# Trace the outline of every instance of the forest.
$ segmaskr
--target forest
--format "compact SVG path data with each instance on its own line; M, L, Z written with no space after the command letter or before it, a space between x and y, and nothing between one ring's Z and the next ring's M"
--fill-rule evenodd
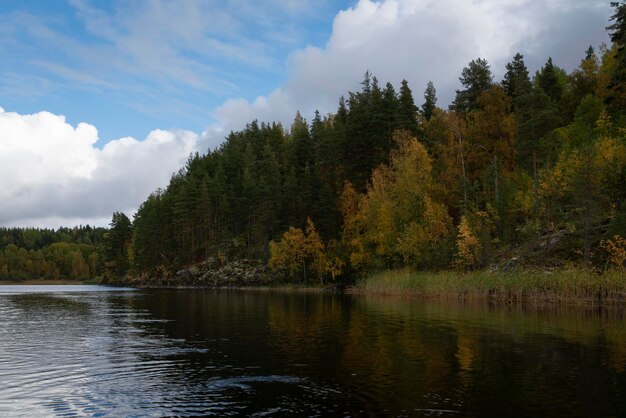
M203 155L194 153L164 188L156 190L140 206L132 220L122 213L114 213L109 231L100 231L87 242L67 239L10 242L19 231L1 230L0 279L13 271L36 272L47 277L59 273L67 277L102 274L112 282L127 275L138 277L171 273L211 258L226 262L243 259L263 261L284 281L313 282L347 282L376 271L404 267L417 270L474 270L515 261L521 266L591 266L599 270L624 267L626 258L626 3L611 3L615 11L608 28L611 44L581 51L580 66L568 73L550 58L532 75L519 52L511 58L502 81L495 80L489 63L483 57L472 60L462 70L455 99L448 109L438 107L436 87L430 81L418 103L406 80L397 87L366 72L359 90L340 97L335 113L323 115L316 111L309 123L298 111L288 129L279 123L252 121L243 130L230 133L220 147ZM16 267L16 260L29 264Z
M72 228L47 229L27 228L0 228L0 280L19 281L33 279L59 279L82 280L98 277L102 275L104 258L101 249L107 232L106 228L93 228L88 225Z

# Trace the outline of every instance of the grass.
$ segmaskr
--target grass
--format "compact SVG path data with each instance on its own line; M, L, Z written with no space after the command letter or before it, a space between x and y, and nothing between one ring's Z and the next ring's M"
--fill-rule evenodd
M626 272L613 270L600 275L593 271L584 269L567 269L551 271L521 270L503 273L499 272L481 271L462 273L450 271L436 272L417 272L404 269L386 271L374 274L357 284L354 289L359 292L396 295L416 295L428 297L470 299L497 299L515 302L559 302L563 301L599 304L619 304L626 301Z
M249 286L241 287L241 289L249 290L262 291L276 291L299 292L324 292L329 289L329 285L325 284L323 285L319 283L280 283L272 283L260 286Z

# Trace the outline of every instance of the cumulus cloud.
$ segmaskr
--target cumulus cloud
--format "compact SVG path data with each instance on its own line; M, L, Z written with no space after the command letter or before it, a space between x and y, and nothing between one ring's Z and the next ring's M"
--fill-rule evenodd
M0 225L60 226L80 223L107 224L113 211L122 210L130 216L151 191L167 185L170 175L181 167L190 152L216 147L228 131L241 129L253 119L290 123L297 109L310 118L315 108L324 113L335 111L339 94L358 89L365 69L373 72L381 82L390 81L396 86L406 77L419 104L425 84L432 79L438 91L440 106L451 102L461 69L471 60L480 56L489 60L497 80L503 76L504 66L518 50L524 54L529 68L534 71L551 55L556 64L570 70L578 64L588 46L608 41L605 29L612 11L606 0L388 0L380 1L363 0L335 15L330 37L322 47L310 46L291 52L286 64L288 71L286 81L269 93L252 100L232 98L213 110L214 124L201 135L189 131L153 130L145 139L121 138L97 148L98 130L86 122L73 126L61 116L46 112L29 115L0 111ZM157 91L141 81L146 77L165 80L156 85L180 100L175 106L163 105L168 99L159 94L149 100L170 116L178 109L190 114L188 106L198 106L191 91L172 89L170 83L212 91L220 84L235 92L234 79L242 78L243 71L232 65L225 67L231 78L220 73L201 57L218 56L246 67L276 68L271 39L294 38L292 29L277 34L271 29L286 23L292 14L301 11L303 2L272 0L280 14L258 12L272 9L248 0L230 2L247 18L233 20L234 14L220 14L221 3L187 1L175 6L163 1L143 2L110 13L96 8L88 0L71 0L87 31L103 43L87 44L69 38L35 18L6 19L0 39L16 39L2 35L27 27L31 39L50 42L90 64L74 65L78 70L68 69L49 59L31 63L59 74L78 85L86 84L116 91L128 102L139 95ZM19 86L45 86L46 78L35 84L30 78ZM262 34L260 42L244 29L249 26ZM40 89L18 88L37 96ZM309 11L322 3L306 1ZM5 88L0 85L0 93L15 92ZM5 42L16 51L24 48Z
M308 47L294 52L289 59L289 80L266 96L261 96L252 101L231 98L215 110L214 115L221 125L235 130L251 119L291 121L296 109L310 116L316 108L324 113L336 110L338 95L359 88L358 83L366 70L370 70L381 82L390 81L397 87L404 77L408 80L418 104L427 82L432 79L438 91L439 103L444 106L452 100L462 68L472 59L482 57L489 61L497 78L502 77L505 65L517 51L522 51L531 70L536 69L551 55L557 64L571 70L577 65L589 44L597 45L608 40L605 30L611 12L608 3L602 0L510 0L506 1L484 0L390 0L379 2L361 0L354 6L338 13L334 20L332 35L324 47Z
M98 138L97 128L82 122L75 127L67 123L64 117L47 112L25 115L5 111L0 108L0 225L24 225L55 227L80 223L85 224L105 225L110 219L112 211L124 211L130 216L143 200L155 189L166 185L172 173L178 170L190 154L203 144L203 136L187 131L153 131L142 141L129 137L113 140L100 149L94 146Z

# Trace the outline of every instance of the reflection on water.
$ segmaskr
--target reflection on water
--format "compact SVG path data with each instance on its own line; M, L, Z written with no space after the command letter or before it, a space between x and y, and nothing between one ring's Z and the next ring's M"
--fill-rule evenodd
M626 322L623 311L564 307L526 308L510 305L468 304L370 296L215 290L176 290L138 291L56 286L50 290L0 287L0 416L204 416L209 415L410 416L619 416L626 411Z

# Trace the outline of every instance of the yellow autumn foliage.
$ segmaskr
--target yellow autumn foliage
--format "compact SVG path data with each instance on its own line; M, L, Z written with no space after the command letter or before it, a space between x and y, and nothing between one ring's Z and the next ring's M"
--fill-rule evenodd
M443 248L451 235L452 223L444 205L432 200L432 163L425 147L407 133L401 132L394 135L399 148L392 152L390 164L380 166L373 172L367 193L356 198L354 190L347 184L342 197L342 211L344 215L344 242L350 250L350 262L355 269L363 269L374 264L381 266L391 266L402 262L412 265L427 265L436 263L445 256ZM359 201L355 205L355 198Z
M270 241L270 256L269 265L272 270L283 270L288 272L290 276L297 277L302 273L303 280L307 282L307 275L309 271L315 273L318 280L323 283L323 279L325 275L329 274L333 279L342 273L343 263L338 257L330 258L326 254L324 245L314 224L310 218L308 218L305 233L299 228L290 227L288 231L283 234L282 239L278 242Z
M455 264L459 268L467 270L471 270L479 266L481 248L480 243L476 236L473 233L467 218L466 216L462 216L458 228L458 232L456 244L457 246L457 253L454 265Z
M601 241L600 247L604 250L607 255L607 259L609 263L622 269L626 268L626 239L618 235L614 235L611 239Z
M572 182L580 168L582 164L581 157L578 151L567 153L561 153L554 167L543 170L540 175L539 193L543 201L550 200L555 200L563 198L566 194L571 192L572 186Z
M351 183L347 182L344 186L340 200L340 208L343 218L343 230L342 239L343 245L351 250L349 257L351 265L357 269L361 269L370 263L371 255L365 248L362 236L362 232L365 225L365 220L362 211L360 211L360 206L362 198L356 191Z
M447 213L445 206L439 203L433 201L429 198L425 196L424 205L423 222L410 222L398 237L396 249L403 259L404 263L411 265L417 265L424 264L443 256L445 258L446 254L439 254L446 243L452 232L450 218Z

